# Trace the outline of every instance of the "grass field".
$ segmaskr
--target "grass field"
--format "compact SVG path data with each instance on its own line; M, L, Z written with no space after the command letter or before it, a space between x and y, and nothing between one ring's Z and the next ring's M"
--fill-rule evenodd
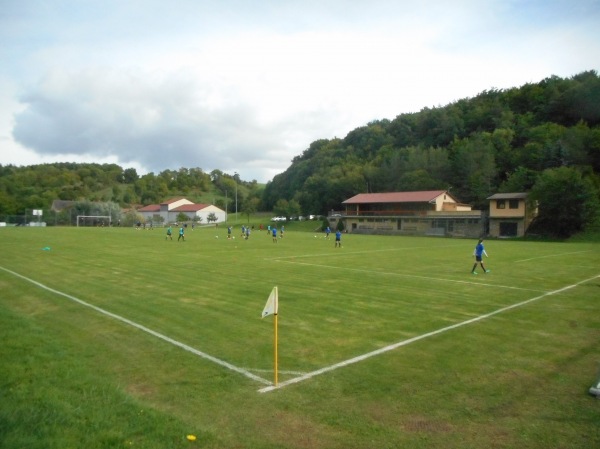
M264 232L254 231L249 239L226 240L226 228L188 229L185 242L165 241L164 230L140 231L118 228L0 228L0 448L103 448L299 448L332 449L375 448L600 448L600 401L587 393L600 374L600 244L486 240L488 274L470 275L474 240L344 235L341 249L318 234L290 230L276 243ZM279 385L273 389L273 317L259 318L272 287L279 288Z

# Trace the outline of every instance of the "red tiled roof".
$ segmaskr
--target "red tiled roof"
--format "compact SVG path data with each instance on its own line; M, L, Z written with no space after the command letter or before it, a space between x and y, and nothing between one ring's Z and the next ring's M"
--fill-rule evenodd
M205 208L209 206L208 204L185 204L170 210L172 211L169 212L196 212Z
M160 212L160 205L155 204L151 204L138 209L139 212Z
M379 203L401 203L424 202L428 202L433 201L441 195L446 194L452 198L453 198L447 191L441 190L435 190L433 191L396 192L378 193L367 193L359 194L342 202L342 204L356 204Z

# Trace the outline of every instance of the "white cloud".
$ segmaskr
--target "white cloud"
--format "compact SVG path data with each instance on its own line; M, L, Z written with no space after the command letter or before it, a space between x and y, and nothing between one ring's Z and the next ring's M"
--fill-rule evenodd
M357 1L318 2L314 1L242 2L200 2L184 0L169 2L59 2L54 9L40 1L33 4L10 0L0 24L0 58L11 62L0 68L0 112L0 163L30 164L36 157L41 161L72 159L108 160L149 171L190 167L240 173L241 178L266 181L287 168L291 160L317 139L339 137L373 119L388 118L472 96L488 88L506 88L536 81L551 75L570 76L584 70L597 69L600 45L595 37L599 14L598 3L592 0L535 2L477 1L473 0L410 2L375 0L367 5Z

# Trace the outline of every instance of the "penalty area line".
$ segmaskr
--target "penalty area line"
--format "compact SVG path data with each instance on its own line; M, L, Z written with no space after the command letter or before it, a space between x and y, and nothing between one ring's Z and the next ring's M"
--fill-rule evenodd
M548 296L558 294L600 277L600 274L596 276L586 279L574 284L552 291L543 294L515 304L498 309L489 313L485 314L430 332L411 338L347 360L331 365L292 379L273 385L259 389L258 393L264 393L279 389L292 384L298 383L311 378L367 359L433 336L474 323L513 309L518 308L530 303L544 298Z
M334 270L337 269L347 271L351 271L376 275L402 277L409 278L422 279L435 282L447 282L472 285L492 287L517 290L527 291L539 293L543 293L543 290L526 288L481 282L475 282L456 279L441 278L419 275L381 271L363 269L359 268L343 267L303 262L284 260L280 260L280 262L284 263L315 267Z
M519 263L546 258L557 257L568 255L584 253L590 252L593 250L585 250L583 251L579 251L564 253L560 253L541 256L539 256L531 258L526 259L516 260L515 263Z
M104 315L112 318L140 330L209 361L245 376L260 383L272 386L272 382L254 374L242 368L198 350L192 347L153 330L119 315L113 313L68 294L54 289L20 274L0 266L0 269L45 290L68 299L81 305L92 309Z

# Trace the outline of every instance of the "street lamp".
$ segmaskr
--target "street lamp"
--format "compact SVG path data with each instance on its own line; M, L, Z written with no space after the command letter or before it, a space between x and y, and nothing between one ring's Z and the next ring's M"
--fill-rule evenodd
M236 222L237 224L238 217L237 212L238 214L238 206L237 187L237 181L238 173L236 172L234 172L234 179L236 184L235 195L235 206L236 218Z

